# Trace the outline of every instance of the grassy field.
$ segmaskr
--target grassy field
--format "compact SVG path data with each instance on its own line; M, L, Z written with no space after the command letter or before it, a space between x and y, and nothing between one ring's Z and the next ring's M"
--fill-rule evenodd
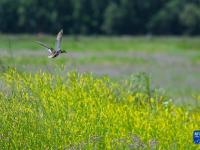
M198 145L193 144L192 138L193 130L200 129L200 109L200 37L152 37L148 36L144 37L130 37L126 36L118 37L92 37L74 36L64 37L63 42L63 48L69 52L55 59L47 59L47 51L33 41L37 40L48 43L54 47L55 36L39 35L0 35L0 108L0 149L118 149L197 149Z
M75 51L92 50L92 51L96 50L100 51L111 50L117 51L115 50L139 50L158 51L165 50L163 51L192 50L200 50L200 45L199 41L200 37L166 37L140 36L132 37L126 36L116 37L94 36L89 37L81 36L66 36L63 40L63 48ZM34 43L34 41L38 40L43 42L50 43L51 46L54 47L55 40L55 36L49 35L38 34L36 35L0 35L0 48L4 49L8 49L10 44L11 44L12 48L16 50L24 50L29 49L36 50L40 49L37 44Z
M92 72L98 75L107 74L111 76L112 78L117 80L129 78L130 75L139 72L145 72L150 74L153 84L152 86L164 88L170 96L175 97L175 102L186 103L191 103L193 100L192 95L199 93L200 89L200 71L199 67L200 61L200 37L153 37L149 36L143 37L130 37L128 36L114 37L92 36L94 37L72 36L63 37L63 48L68 50L68 54L55 59L47 59L47 50L34 42L37 40L44 42L54 47L55 40L55 36L52 36L39 34L37 35L0 35L0 49L1 53L0 60L0 64L1 68L5 68L8 66L13 66L23 71L29 71L33 72L42 69L54 72L54 68L58 68L63 65L66 71L75 70L79 72Z

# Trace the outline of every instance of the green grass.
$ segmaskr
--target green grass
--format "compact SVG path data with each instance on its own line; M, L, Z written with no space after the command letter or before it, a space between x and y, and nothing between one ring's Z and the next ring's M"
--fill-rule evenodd
M162 50L167 51L182 50L200 50L200 37L152 37L146 36L148 37L140 36L133 37L129 36L114 37L96 36L90 36L92 37L86 36L65 36L63 40L63 48L72 51L80 50L78 51L87 50L141 50L158 51ZM11 46L11 48L16 50L27 49L37 50L38 49L42 49L38 44L34 42L34 41L38 40L46 43L53 47L54 47L55 40L55 36L43 35L0 35L0 49L9 49L9 42Z
M0 111L0 149L118 149L197 149L198 145L193 144L192 137L193 130L199 129L200 119L200 97L199 93L200 89L199 83L200 37L130 37L126 36L118 37L106 37L102 36L92 37L85 37L81 36L77 37L69 36L64 37L63 44L64 49L69 49L69 54L61 56L55 59L47 59L45 50L33 41L37 40L49 43L54 47L55 36L43 35L0 35ZM137 72L145 72L151 75L152 83L150 83L150 79L146 74L130 75ZM161 87L167 89L167 91L159 89L154 87ZM100 76L100 74L109 74L112 76ZM78 72L74 72L70 70L78 70ZM82 73L88 71L93 73Z
M9 69L0 78L1 83L0 100L0 149L95 149L188 149L197 149L198 145L193 144L192 137L193 130L198 129L200 123L199 96L196 97L197 103L196 108L181 107L175 106L167 96L157 89L152 89L148 76L144 74L140 74L133 76L128 80L114 82L108 76L97 77L91 74L86 73L82 74L75 72L63 72L63 76L44 72L37 72L32 74Z
M160 37L136 36L138 37L130 36L113 37L97 36L65 36L63 40L63 48L68 50L68 53L55 59L47 59L47 50L33 41L38 40L54 46L55 41L55 36L49 35L4 35L0 34L0 71L4 71L8 67L15 67L19 70L27 72L34 72L40 69L47 70L52 70L55 66L53 65L64 66L68 70L74 69L80 72L89 71L98 74L108 74L117 80L128 77L130 74L138 72L146 72L152 75L152 79L155 86L161 87L167 90L169 94L181 103L184 101L189 103L193 101L191 95L200 92L200 77L199 79L200 72L199 68L200 58L200 37Z
M131 64L135 63L139 64L152 63L144 58L134 57L117 56L86 56L84 57L76 58L76 62L80 64L87 64L91 63L96 64L103 64L101 63L108 64L120 64L122 63L127 64ZM47 64L51 62L53 60L50 60L43 56L37 56L37 58L36 58L32 56L14 56L16 57L8 56L3 56L5 57L1 58L1 61L6 63L6 65L11 65L14 63L20 65L41 65ZM54 60L54 64L58 64L60 65L70 63L72 62L72 60L69 56L67 59L64 57L60 57L62 58L58 58L55 62Z

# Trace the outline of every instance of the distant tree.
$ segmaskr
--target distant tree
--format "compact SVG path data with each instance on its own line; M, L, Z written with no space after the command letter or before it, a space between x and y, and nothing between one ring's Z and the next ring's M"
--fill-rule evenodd
M18 28L18 32L28 32L32 31L35 32L37 27L36 16L37 14L35 13L37 9L35 8L37 8L36 1L29 1L23 0L19 0L18 2L17 13L18 19L17 21L14 17L13 19L17 22L15 24Z
M168 2L165 7L152 18L151 27L152 31L157 34L181 34L183 26L180 24L179 16L182 11L184 4L184 2L180 0L173 0L169 2Z
M149 32L148 24L153 15L158 12L158 11L164 3L167 0L161 0L163 1L157 0L150 0L152 1L146 0L142 0L144 1L138 0L133 0L135 1L127 0L120 0L118 1L110 4L107 8L105 12L104 29L106 26L107 30L111 30L111 29L118 34L144 34L148 32Z
M180 15L180 20L183 25L184 25L185 29L184 33L191 34L200 34L200 5L194 4L188 4L187 6L186 4L181 14Z
M72 15L74 11L73 4L73 0L56 0L58 1L53 0L54 4L53 8L52 8L56 14L55 20L57 20L52 24L53 26L53 28L56 32L61 29L59 28L63 28L66 30L63 32L68 33L73 33L74 24L73 19L73 15Z
M121 30L123 22L122 21L122 13L119 7L116 3L112 2L111 2L106 9L104 15L104 24L103 22L102 29L108 34L119 34Z
M124 0L120 0L120 7L121 23L122 23L121 26L120 31L121 29L120 33L127 34L134 34L138 33L139 29L141 31L143 27L141 26L139 27L140 22L141 18L139 19L137 12L138 12L137 9L137 0L136 1Z
M7 33L17 32L18 29L16 24L18 21L17 9L19 5L18 1L8 0L0 0L0 31L3 32L9 32Z
M57 32L60 28L64 28L65 33L72 34L138 34L145 34L149 33L154 34L196 34L200 34L200 0L108 0L47 0L0 0L0 32L9 33L34 33L38 32L53 33Z
M104 17L104 13L107 6L109 2L110 1L104 0L91 0L91 11L92 9L90 16L91 14L91 26L90 30L92 30L89 32L96 34L101 33L99 34L103 33L102 28L101 28L103 23Z
M92 34L92 33L95 34L101 33L102 31L100 27L103 21L104 17L103 15L107 4L108 3L107 0L101 0L96 1L90 0L77 0L72 2L73 6L73 11L72 15L73 21L73 33Z

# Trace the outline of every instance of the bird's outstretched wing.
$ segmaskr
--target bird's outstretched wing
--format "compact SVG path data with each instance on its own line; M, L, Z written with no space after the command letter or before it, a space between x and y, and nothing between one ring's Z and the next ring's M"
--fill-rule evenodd
M43 43L39 41L35 41L35 42L44 47L48 49L52 49L50 47Z
M62 49L60 48L61 46L61 44L63 32L62 28L59 33L58 33L56 38L55 49L57 51Z
M50 55L56 51L54 50L45 44L39 41L35 41L35 42L44 47L48 49L49 55Z

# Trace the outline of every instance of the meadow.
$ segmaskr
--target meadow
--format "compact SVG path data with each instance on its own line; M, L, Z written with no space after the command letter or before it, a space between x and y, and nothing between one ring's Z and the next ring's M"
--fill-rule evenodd
M138 50L163 51L192 50L198 50L200 49L200 45L199 41L200 37L192 37L184 36L180 37L172 36L150 36L152 35L141 36L87 36L75 35L71 35L69 36L65 36L63 39L64 42L62 44L63 49L68 49L74 51L84 51L89 50L96 51L101 50L99 51L112 50L116 51L119 50ZM55 39L55 35L47 35L40 33L42 34L29 35L23 34L25 35L17 35L1 34L0 37L0 48L3 49L8 49L9 45L11 44L15 50L29 49L34 50L39 50L38 45L33 42L36 40L42 41L47 43L51 43L52 46L54 46Z
M37 40L48 43L53 46L55 37L48 35L0 35L0 69L1 73L0 78L0 149L199 149L198 145L194 144L192 138L193 131L199 129L200 119L200 97L199 93L200 89L200 48L199 37L153 37L149 36L143 37L105 37L101 36L93 37L74 36L64 37L63 42L63 49L68 50L68 54L61 56L56 59L48 59L46 51L33 41Z

